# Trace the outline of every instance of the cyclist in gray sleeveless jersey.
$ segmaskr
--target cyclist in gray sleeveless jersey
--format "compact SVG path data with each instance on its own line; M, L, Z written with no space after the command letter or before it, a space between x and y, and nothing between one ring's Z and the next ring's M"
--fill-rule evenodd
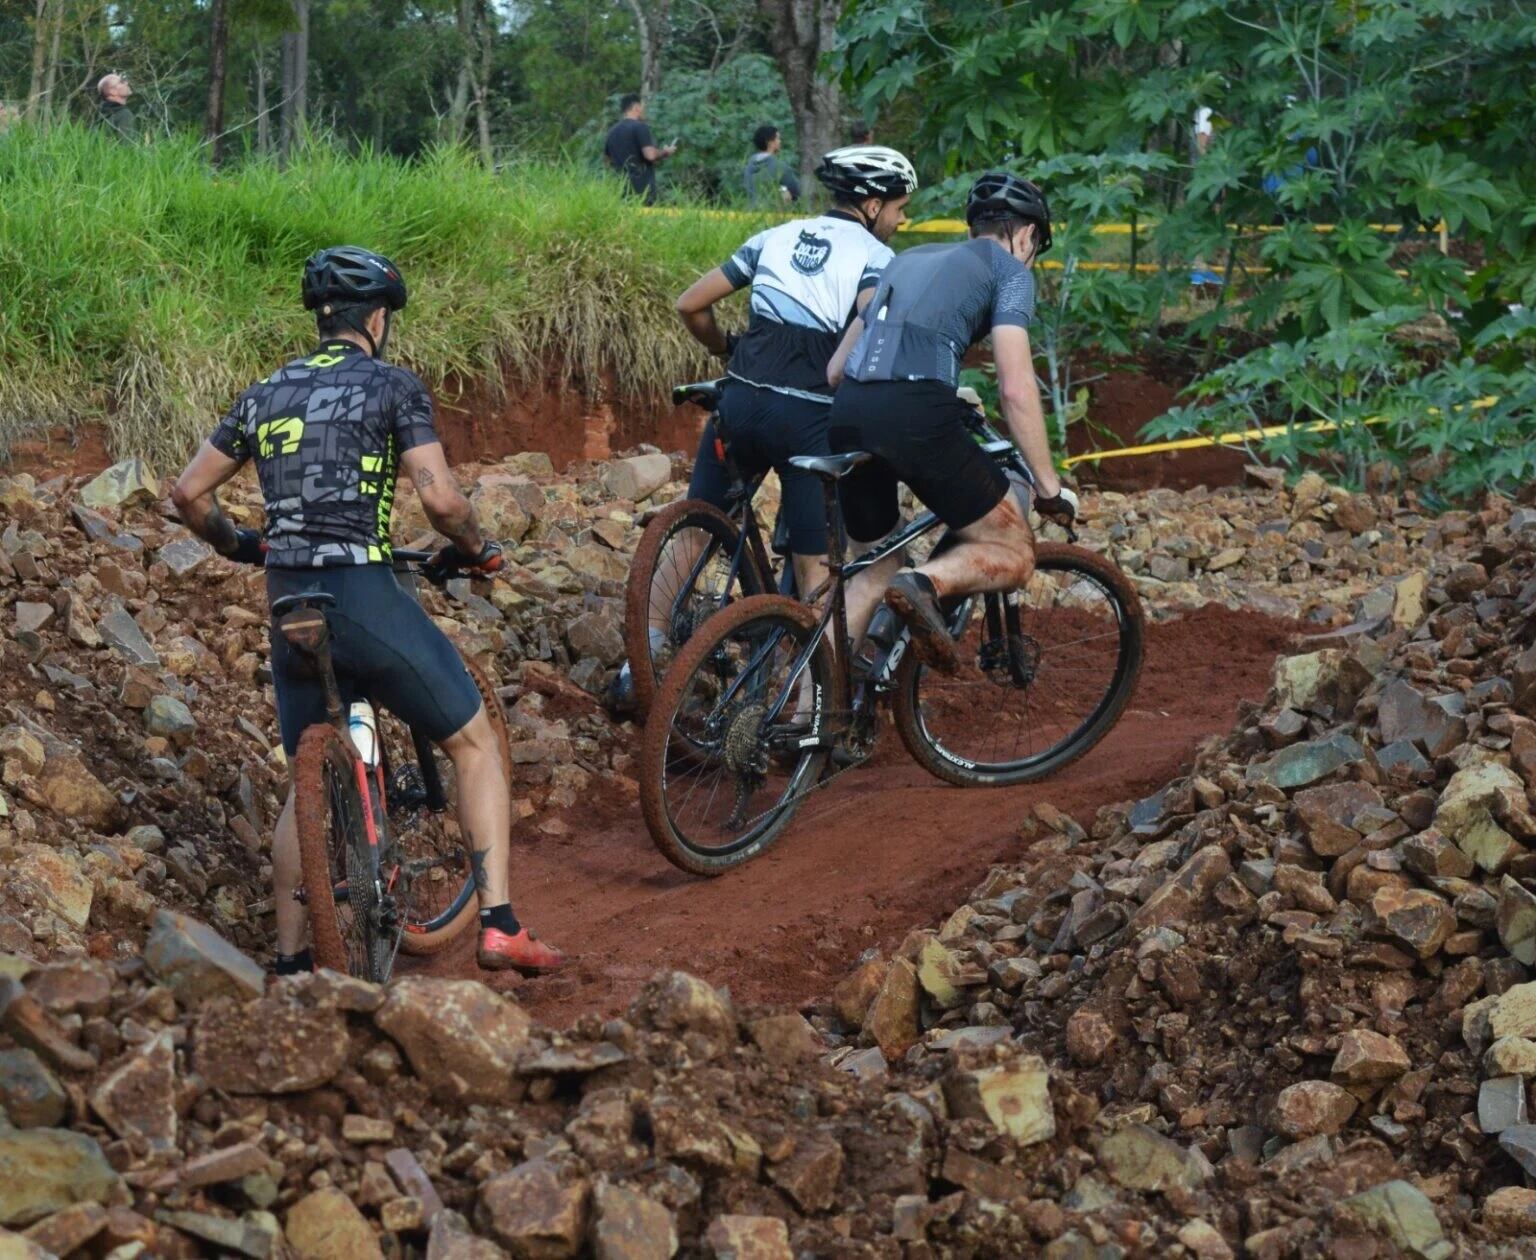
M949 528L956 542L921 566L899 572L881 590L890 568L869 570L849 589L849 629L857 644L882 597L907 624L920 657L935 668L954 673L960 663L938 602L944 598L1023 586L1033 572L1033 536L1026 515L999 466L983 452L964 427L968 405L955 395L961 362L969 347L990 334L1004 419L1036 478L1037 510L1050 518L1071 520L1076 500L1062 486L1052 464L1027 331L1036 303L1032 263L1051 243L1050 215L1043 194L1032 182L1004 171L985 175L972 186L967 202L968 242L910 249L892 261L861 317L853 322L829 367L829 381L838 386L828 438L834 451L864 450L876 456L840 482L845 527L856 546L883 538L898 521L898 483L904 482Z

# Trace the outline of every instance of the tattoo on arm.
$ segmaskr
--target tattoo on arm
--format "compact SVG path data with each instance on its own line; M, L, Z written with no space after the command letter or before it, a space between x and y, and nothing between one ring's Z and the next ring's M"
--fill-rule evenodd
M413 473L413 480L418 489L425 489L435 483L437 479L430 468L422 467Z
M192 519L188 521L190 527L222 555L234 550L238 540L235 526L222 511L215 495L210 493L207 497L208 506L206 511L193 510L189 515Z

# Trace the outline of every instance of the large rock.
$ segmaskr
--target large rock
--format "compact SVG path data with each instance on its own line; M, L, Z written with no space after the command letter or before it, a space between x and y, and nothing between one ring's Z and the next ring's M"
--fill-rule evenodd
M96 1141L84 1135L57 1129L38 1128L12 1131L0 1130L0 1226L24 1225L80 1202L105 1203L118 1184L118 1178Z
M1189 922L1202 912L1208 899L1219 884L1231 874L1231 861L1221 844L1210 844L1196 851L1174 876L1158 888L1139 909L1133 919L1133 926L1138 930L1154 927L1171 926Z
M328 1083L346 1064L348 1045L345 1017L336 1010L307 1006L280 990L267 997L247 1003L223 1002L206 1006L194 1030L194 1066L210 1087L238 1094L280 1094L306 1091Z
M769 1170L769 1178L785 1192L804 1213L824 1212L836 1201L838 1184L844 1165L844 1153L835 1138L826 1132L802 1132L793 1137L793 1148L787 1156L772 1165Z
M1344 650L1330 647L1319 651L1276 659L1274 667L1274 688L1278 707L1329 717L1353 704L1354 699L1369 679Z
M1386 886L1377 889L1370 900L1370 920L1373 930L1421 958L1428 958L1439 950L1456 928L1456 916L1449 905L1437 894L1423 889Z
M605 1183L598 1185L594 1196L595 1218L592 1234L594 1260L669 1260L675 1254L679 1241L672 1213L661 1203L625 1187Z
M66 1113L68 1098L60 1081L34 1051L23 1048L0 1050L0 1113L8 1117L10 1124L19 1129L51 1127L60 1123Z
M621 627L616 616L609 612L594 609L572 620L567 627L567 639L573 652L578 658L593 657L606 668L615 664L624 657L625 651Z
M1339 731L1319 739L1295 744L1283 749L1267 760L1250 765L1245 773L1248 782L1268 782L1284 791L1308 786L1348 766L1365 761L1365 750L1354 738Z
M579 1255L586 1229L591 1190L586 1182L563 1183L558 1168L547 1159L533 1159L490 1179L481 1188L478 1211L480 1227L508 1249L519 1260L562 1260Z
M1350 1222L1384 1238L1418 1260L1450 1260L1457 1249L1445 1238L1433 1205L1421 1191L1407 1181L1393 1180L1344 1199L1335 1206L1335 1219Z
M88 922L94 894L94 885L73 857L60 850L41 845L27 845L9 867L7 881L24 902L45 907L78 928L83 928Z
M1536 965L1536 894L1506 875L1501 881L1495 923L1500 941L1513 957L1526 966Z
M1287 1137L1296 1140L1323 1135L1335 1135L1342 1129L1357 1109L1358 1103L1354 1096L1340 1086L1327 1081L1311 1080L1296 1083L1281 1091L1276 1100L1276 1128Z
M603 487L611 497L638 502L649 497L666 484L671 478L671 460L666 454L652 453L612 461L604 467L601 477Z
M1482 1205L1482 1219L1484 1227L1495 1237L1512 1238L1536 1235L1536 1190L1525 1187L1507 1186L1494 1191L1487 1196Z
M1364 810L1384 804L1380 793L1374 786L1359 782L1349 782L1304 789L1294 796L1293 808L1312 850L1321 857L1338 857L1360 843L1361 833L1355 829L1355 820Z
M174 696L158 695L153 697L144 712L144 722L150 734L167 738L178 748L185 748L191 741L197 730L197 723L186 703Z
M1376 1087L1394 1080L1410 1069L1412 1064L1405 1050L1395 1039L1368 1029L1352 1029L1343 1034L1329 1074L1334 1081L1347 1087Z
M1431 698L1425 696L1405 680L1397 680L1386 688L1379 699L1378 720L1383 746L1402 741L1412 741L1431 757L1438 757L1449 752L1466 739L1467 729L1465 718L1456 709L1465 703L1459 694Z
M899 1059L918 1041L921 1034L919 1023L919 985L914 967L906 959L895 959L887 970L881 985L867 1011L863 1027L864 1033L874 1041L888 1061Z
M669 971L654 976L631 1003L629 1014L632 1021L643 1028L680 1037L692 1034L716 1052L722 1052L737 1044L737 1027L735 1013L726 998L706 982L685 972Z
M205 924L189 916L163 908L156 913L144 949L144 961L155 978L173 992L184 1007L193 1007L213 997L255 998L265 990L265 975L260 966Z
M382 1260L382 1252L372 1229L352 1201L339 1189L327 1187L308 1194L289 1209L286 1220L286 1239L297 1260Z
M94 830L109 831L120 808L116 796L91 773L80 758L73 754L60 754L49 758L39 778L39 788L45 804L51 812L69 821L82 823Z
M165 1031L158 1034L105 1078L91 1095L91 1107L114 1133L134 1147L157 1153L167 1153L175 1149L178 1124L176 1105L175 1055L170 1032Z
M960 1118L974 1117L986 1119L999 1131L1008 1135L1023 1146L1050 1139L1056 1132L1055 1116L1049 1090L1049 1073L1044 1060L1037 1056L1026 1056L1013 1065L988 1067L954 1072L945 1081L945 1094L951 1114Z
M160 663L158 655L131 614L125 608L119 607L107 613L97 624L97 630L105 644L132 664L150 667L158 667Z
M501 1247L487 1239L478 1237L471 1233L467 1223L459 1213L447 1209L438 1212L433 1220L427 1244L426 1260L508 1260L508 1253Z
M81 488L77 500L86 507L96 509L151 505L160 498L160 487L158 479L144 460L134 457L119 462L108 468Z
M1489 1033L1494 1040L1506 1037L1536 1038L1536 982L1514 985L1493 999L1488 1014Z
M1523 783L1511 769L1493 761L1458 771L1447 784L1436 807L1434 827L1456 843L1488 873L1499 875L1512 859L1525 851L1511 832L1530 837L1533 828Z
M511 545L522 541L532 524L532 519L523 501L524 495L519 488L502 481L482 481L472 493L470 498L486 536Z
M740 1215L722 1215L715 1218L706 1231L705 1240L715 1260L794 1260L795 1255L790 1246L787 1226L783 1221L772 1217Z
M1143 1124L1129 1124L1118 1129L1100 1141L1098 1153L1101 1168L1118 1184L1129 1189L1162 1192L1178 1187L1188 1190L1198 1189L1213 1173L1211 1165L1198 1148L1186 1148Z
M402 1046L416 1073L438 1097L465 1102L505 1102L513 1098L515 1066L528 1039L531 1020L520 1007L476 981L446 981L424 978L409 978L393 982L384 1003L374 1015L375 1024Z
M760 1050L768 1062L783 1066L790 1066L819 1057L826 1049L816 1029L797 1011L756 1017L747 1023L747 1031L752 1041Z

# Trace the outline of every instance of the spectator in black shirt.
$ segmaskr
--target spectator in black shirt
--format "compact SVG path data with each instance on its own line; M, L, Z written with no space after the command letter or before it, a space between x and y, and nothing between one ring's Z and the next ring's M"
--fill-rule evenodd
M643 198L646 205L654 204L657 195L655 169L656 163L672 156L677 150L676 144L658 148L645 117L644 101L637 93L628 93L620 99L621 117L607 133L604 148L604 157L610 167L627 175L631 192Z
M874 144L872 125L865 120L859 119L854 121L850 128L850 135L849 144L857 146Z

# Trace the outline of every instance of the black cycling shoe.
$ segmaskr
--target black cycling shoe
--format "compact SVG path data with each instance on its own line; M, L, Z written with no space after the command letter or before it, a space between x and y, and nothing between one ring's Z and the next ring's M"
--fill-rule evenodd
M919 659L932 668L947 675L957 674L960 669L959 650L948 629L935 588L927 577L915 571L901 571L885 590L885 601L903 622L911 634L912 646Z

